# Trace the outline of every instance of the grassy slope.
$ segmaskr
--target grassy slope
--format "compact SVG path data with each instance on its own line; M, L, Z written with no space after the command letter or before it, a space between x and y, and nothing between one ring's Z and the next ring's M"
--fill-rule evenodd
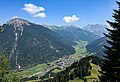
M32 75L40 71L47 66L44 64L40 64L34 67L30 68L29 68L23 71L19 72L17 72L17 74L23 77L27 77Z
M78 44L72 47L76 48L75 49L76 53L71 55L68 60L70 61L79 60L81 59L79 58L82 58L86 56L87 52L85 48L85 47L87 43L88 42L82 41L76 42Z
M99 75L101 74L97 71L102 69L99 67L99 66L92 63L90 63L92 67L91 71L90 69L91 75L89 76L84 77L84 79L87 79L87 82L99 81L98 75ZM73 80L68 82L83 82L85 81L80 79L77 79Z
M76 51L76 53L71 55L68 59L68 61L71 61L78 60L82 57L85 57L86 55L86 49L83 47L88 43L84 42L81 41L76 43L78 44L74 46L74 47ZM30 76L40 71L46 67L45 64L40 64L40 65L30 68L20 72L17 72L18 75L22 75L22 77L25 77ZM99 75L101 74L97 71L100 70L100 67L92 63L90 63L92 67L91 71L90 69L91 75L89 76L83 77L87 79L87 82L92 82L98 80L99 81L98 75ZM69 81L70 82L83 82L85 81L80 79L77 79ZM55 73L62 71L60 70L54 70ZM38 82L36 81L28 81L31 82ZM59 59L62 60L62 58ZM49 62L52 63L54 62Z
M82 80L76 79L75 80L71 80L68 82L85 82Z
M75 42L78 44L72 47L74 47L76 52L73 54L69 56L68 61L70 62L74 61L72 62L79 60L81 60L79 59L85 57L87 52L85 48L85 45L88 43L85 41L78 41L80 42ZM64 70L59 70L57 69L53 71L55 73L63 71ZM62 58L58 59L62 61Z
M81 60L79 59L86 56L86 52L85 45L88 43L84 41L80 41L76 43L78 44L72 47L76 48L75 49L76 53L71 55L70 56L68 59L68 61L72 61ZM44 64L38 64L40 65L30 68L29 68L23 71L17 72L16 74L21 76L22 78L30 76L44 69L45 67L46 69L46 65ZM61 71L63 70L59 70L55 69L57 70L52 71L56 73ZM63 58L58 59L61 60L63 60ZM48 63L52 63L54 62L50 62Z
M84 77L89 81L87 82L99 81L99 79L98 75L100 75L99 71L97 71L102 69L99 67L99 66L92 63L90 63L92 67L91 71L90 69L91 75L89 76Z
M62 70L56 69L55 69L55 70L51 72L56 73L63 71Z

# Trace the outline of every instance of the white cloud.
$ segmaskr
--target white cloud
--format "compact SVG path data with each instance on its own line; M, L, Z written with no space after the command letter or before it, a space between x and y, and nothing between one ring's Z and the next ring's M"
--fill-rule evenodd
M36 14L32 17L39 17L43 18L46 17L45 13L39 13L37 14Z
M37 6L33 4L29 3L30 4L24 4L24 8L21 8L31 14L35 14L42 11L45 11L45 8Z
M80 18L75 15L71 16L65 16L63 19L63 21L67 22L65 23L75 22L79 20Z

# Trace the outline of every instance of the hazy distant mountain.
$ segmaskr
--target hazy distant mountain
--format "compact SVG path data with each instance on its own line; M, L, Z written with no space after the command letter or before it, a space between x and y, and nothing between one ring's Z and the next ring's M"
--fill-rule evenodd
M106 41L106 38L104 37L101 38L96 40L87 45L86 48L88 52L93 53L97 56L102 57L103 57L105 48L104 49L104 45L108 45Z
M11 67L14 68L21 68L33 66L38 64L39 63L43 63L54 60L65 55L69 55L74 53L75 52L74 49L71 44L68 43L65 39L55 32L40 25L34 24L30 22L23 19L17 18L13 19L12 19L2 26L3 31L0 34L0 51L1 51L6 54L9 58L11 63Z
M43 25L46 27L56 32L62 36L70 41L74 41L73 42L81 40L91 42L101 37L99 37L99 36L89 32L81 29L81 28L71 25L72 26L60 26L62 27L54 26L55 25L51 26Z
M102 33L108 33L108 30L107 32L106 28L110 28L106 25L98 24L92 25L94 24L88 24L87 26L83 27L83 29L92 33L101 37L104 37L104 34Z

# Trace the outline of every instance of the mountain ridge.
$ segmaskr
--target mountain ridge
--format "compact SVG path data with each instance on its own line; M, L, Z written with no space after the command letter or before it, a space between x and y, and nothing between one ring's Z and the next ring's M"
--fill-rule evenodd
M18 18L20 19L16 18L9 21L5 24L4 23L2 27L3 31L4 32L0 33L0 50L8 56L10 60L10 67L13 69L17 69L29 67L36 65L39 63L43 63L55 60L56 59L65 55L69 55L74 53L75 51L73 47L59 35L55 32L40 25L35 24L30 22L26 22L25 20Z
M90 32L101 37L104 37L104 34L102 33L107 33L109 32L105 29L107 28L111 28L109 26L100 24L88 24L88 25L83 27L83 30L89 31Z
M50 25L48 26L46 25L45 27L50 29L54 31L59 34L65 38L68 38L69 41L75 42L81 40L90 42L94 41L94 40L99 38L100 37L90 32L84 30L76 26L72 25L68 26L69 25L65 26L60 26L62 27L52 25L51 27Z
M89 53L93 53L94 55L99 57L102 58L103 58L103 55L105 55L104 50L105 50L104 45L108 45L106 41L106 37L101 37L103 38L100 38L92 42L87 45L86 44L86 48Z

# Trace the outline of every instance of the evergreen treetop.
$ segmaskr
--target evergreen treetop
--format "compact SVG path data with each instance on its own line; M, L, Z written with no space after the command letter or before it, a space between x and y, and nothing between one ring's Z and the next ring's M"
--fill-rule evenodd
M110 43L110 46L103 46L107 49L104 51L106 55L104 56L105 58L103 61L103 66L100 68L102 69L101 74L102 74L100 78L101 82L120 82L120 2L117 1L116 3L117 3L119 7L118 8L117 10L114 10L113 16L111 17L113 17L115 21L113 22L107 21L110 25L112 28L112 29L107 28L107 29L109 32L109 34L105 34L105 35L107 38L107 40L106 40L109 45Z

